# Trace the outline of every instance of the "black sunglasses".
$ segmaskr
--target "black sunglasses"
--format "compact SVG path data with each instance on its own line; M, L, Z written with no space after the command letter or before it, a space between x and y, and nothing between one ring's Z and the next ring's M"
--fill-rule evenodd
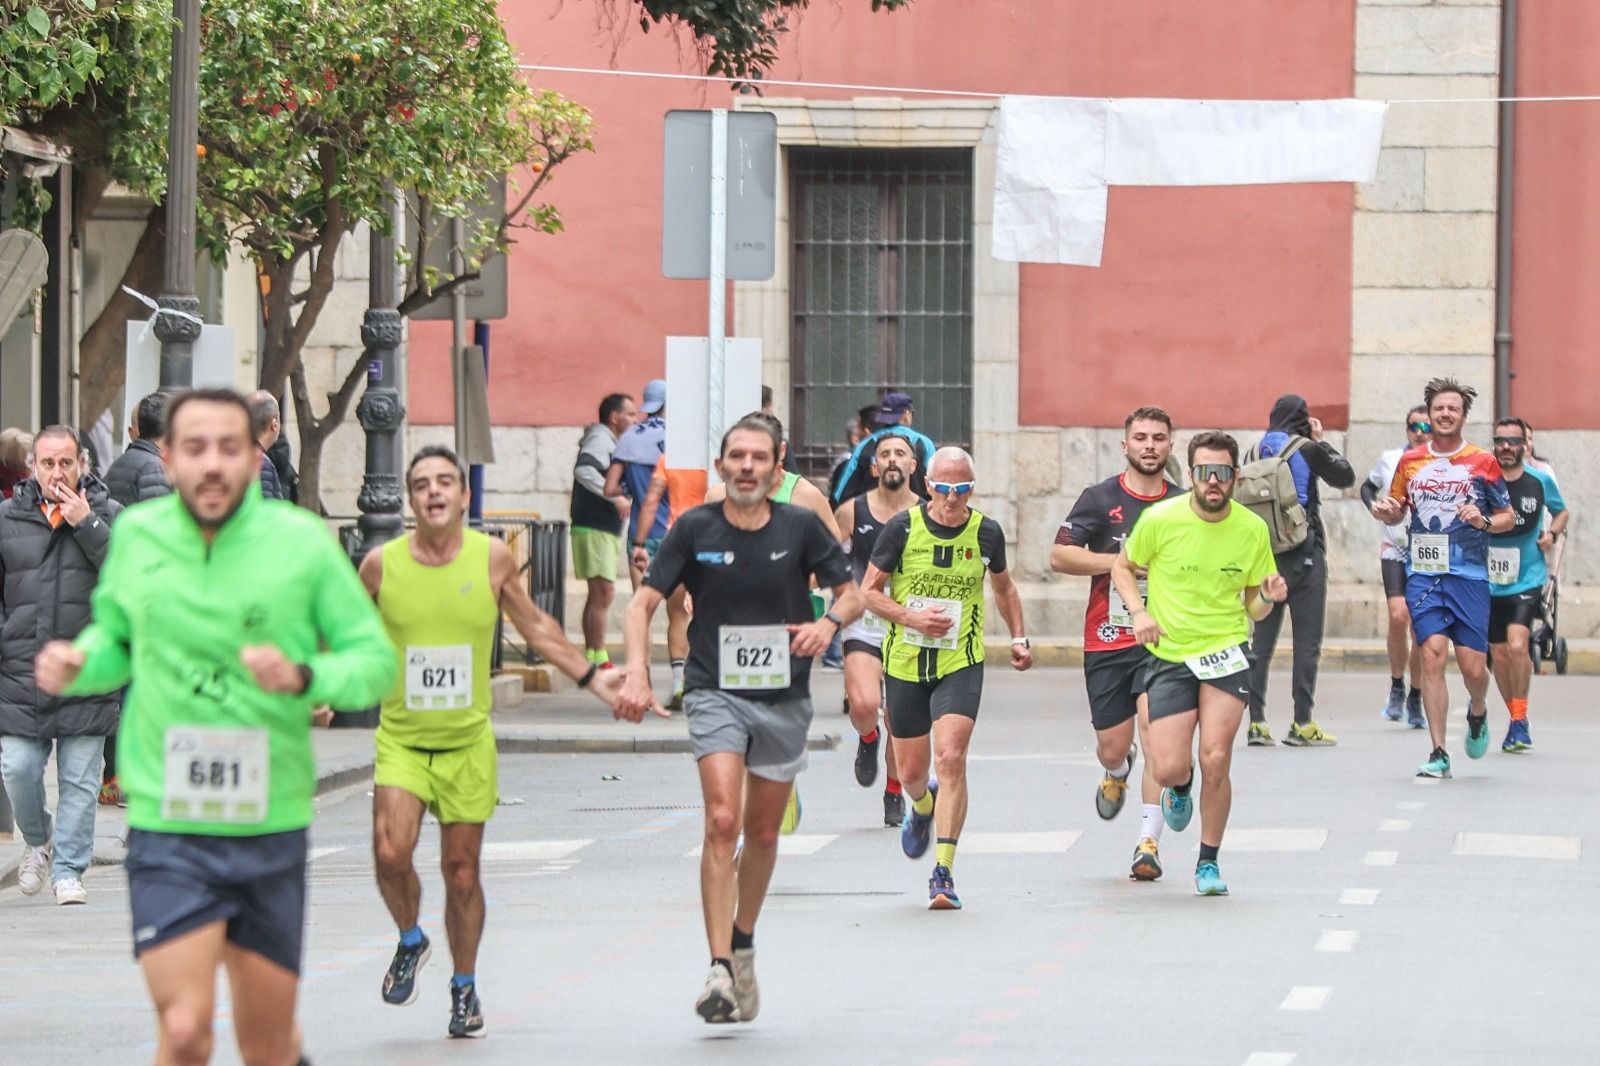
M1195 485L1206 484L1213 478L1220 482L1225 483L1233 480L1236 472L1235 467L1229 464L1208 463L1192 466L1191 471Z
M1526 438L1519 436L1515 437L1505 436L1495 436L1493 439L1494 444L1498 446L1511 446L1520 447L1526 445Z

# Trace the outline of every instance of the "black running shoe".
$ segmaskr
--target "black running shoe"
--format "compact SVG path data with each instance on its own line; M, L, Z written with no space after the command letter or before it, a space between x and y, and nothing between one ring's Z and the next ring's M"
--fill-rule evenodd
M419 992L416 981L417 975L431 956L431 943L425 935L416 947L398 946L384 979L382 989L383 1001L393 1005L408 1005L414 1002Z
M486 1036L486 1030L479 999L476 994L475 985L458 986L452 983L450 987L451 1001L451 1011L448 1034L452 1038L480 1038Z
M884 812L884 825L897 828L904 822L905 812L903 793L897 792L893 793L885 792L883 796Z
M856 780L860 786L866 788L874 785L878 774L878 755L882 740L881 728L870 743L863 737L858 737L858 744L854 766Z

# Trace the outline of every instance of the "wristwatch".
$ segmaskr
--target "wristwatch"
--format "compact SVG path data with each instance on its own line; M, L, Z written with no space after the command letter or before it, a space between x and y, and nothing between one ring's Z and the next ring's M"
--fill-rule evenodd
M309 692L312 685L314 675L311 667L305 663L298 663L296 666L301 678L302 686L299 695L303 695Z
M844 624L840 618L834 614L831 608L821 616L835 625L836 629L841 630L844 628Z
M1031 644L1027 636L1011 638L1011 646L1021 646L1025 649L1031 650Z

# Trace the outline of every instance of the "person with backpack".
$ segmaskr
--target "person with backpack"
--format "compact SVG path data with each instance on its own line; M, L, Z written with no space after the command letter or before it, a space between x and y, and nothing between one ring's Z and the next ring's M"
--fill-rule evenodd
M1323 731L1312 718L1319 658L1324 629L1327 586L1326 536L1320 514L1319 480L1338 490L1353 486L1357 477L1349 461L1324 440L1321 422L1311 416L1305 398L1287 393L1274 402L1267 431L1259 443L1246 454L1233 497L1267 521L1277 570L1288 584L1288 597L1256 623L1252 644L1249 746L1270 746L1276 743L1264 719L1268 673L1282 624L1285 605L1293 617L1293 660L1292 683L1294 718L1284 743L1291 746L1333 746L1337 738Z

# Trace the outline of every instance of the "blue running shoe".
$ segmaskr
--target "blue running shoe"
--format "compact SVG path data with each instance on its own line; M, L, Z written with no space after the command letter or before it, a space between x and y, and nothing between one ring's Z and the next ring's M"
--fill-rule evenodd
M1518 753L1531 749L1532 745L1527 723L1525 719L1511 721L1504 741L1502 745L1502 751L1509 753Z
M1521 751L1527 751L1533 748L1529 726L1527 719L1517 721L1519 749Z
M1426 728L1426 720L1421 701L1420 695L1414 696L1408 695L1406 699L1406 724L1409 728L1418 730Z
M929 880L929 910L960 910L962 904L954 889L952 874L946 866L936 865Z
M1484 756L1488 748L1489 736L1487 729L1487 715L1473 716L1469 714L1467 718L1468 729L1465 744L1465 752L1470 759L1479 759Z
M917 859L925 855L930 843L933 820L933 812L926 815L918 814L910 803L905 806L906 815L901 827L901 837L903 853L909 858ZM930 781L928 787L936 802L938 788L936 782Z
M1161 795L1161 807L1163 816L1167 826L1176 832L1182 832L1189 824L1193 815L1194 803L1191 795L1179 795L1170 788L1163 788Z
M1229 891L1227 884L1221 879L1217 863L1213 861L1205 861L1198 864L1195 873L1195 882L1197 894L1203 896L1220 896L1227 895Z
M1509 753L1513 753L1520 750L1517 742L1517 723L1513 720L1509 725L1507 733L1502 743L1502 752Z
M1383 719L1397 723L1403 719L1405 707L1405 694L1403 689L1391 688L1387 702L1382 712Z

